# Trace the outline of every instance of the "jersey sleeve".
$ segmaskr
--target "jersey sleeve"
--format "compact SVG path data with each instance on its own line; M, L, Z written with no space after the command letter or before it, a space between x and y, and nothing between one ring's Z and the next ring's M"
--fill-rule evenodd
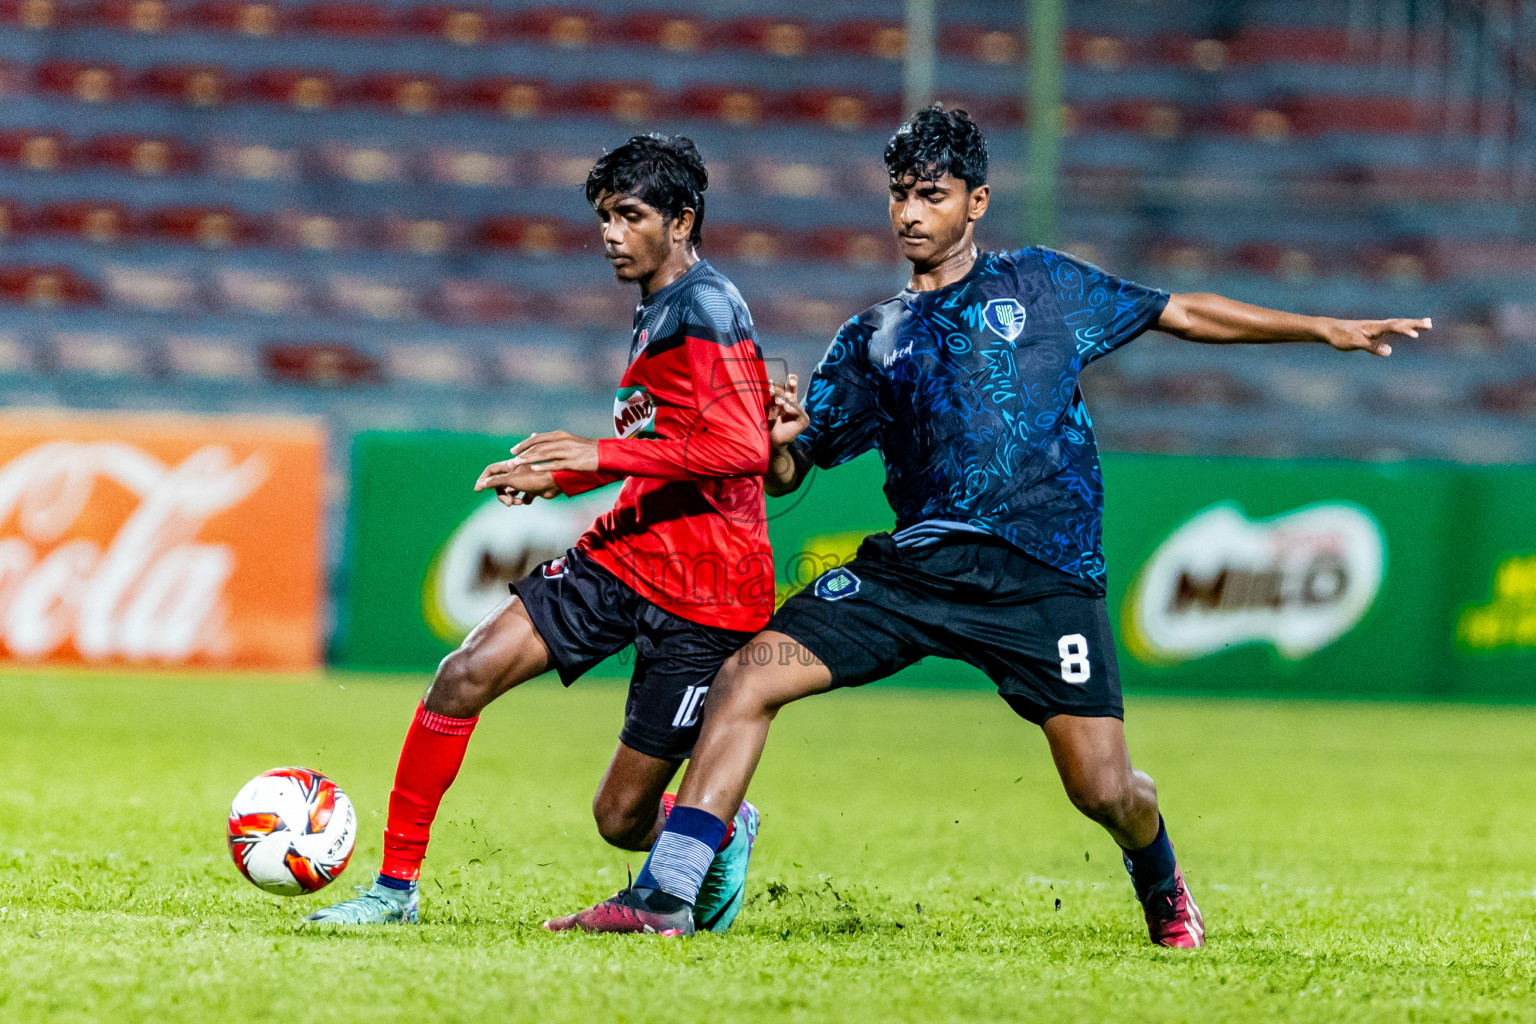
M1057 310L1066 329L1066 336L1078 365L1084 365L1126 344L1156 324L1169 300L1168 293L1113 276L1092 264L1053 250L1042 249L1042 269L1049 277L1049 289L1057 304Z
M565 496L575 496L624 479L622 474L595 472L555 471L551 474L555 484Z
M599 468L604 473L672 480L757 476L766 473L770 457L766 411L768 394L766 371L756 343L744 332L750 328L750 319L737 324L729 300L717 293L706 293L695 298L691 315L702 322L693 331L684 325L684 348L695 408L681 436L658 438L631 437L599 440Z
M845 323L811 378L803 404L810 421L795 443L816 466L827 468L843 463L875 447L878 439L878 411L873 384L864 367L863 346L867 340L864 327L855 319Z

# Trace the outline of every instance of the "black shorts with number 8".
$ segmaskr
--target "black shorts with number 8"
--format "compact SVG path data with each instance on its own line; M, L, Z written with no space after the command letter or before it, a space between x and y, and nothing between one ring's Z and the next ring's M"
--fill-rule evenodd
M1112 635L1102 590L1090 581L1050 567L990 535L959 532L944 542L921 548L899 548L887 533L866 537L853 560L824 574L784 603L767 628L793 637L829 666L835 687L857 686L886 677L928 656L961 660L976 666L995 683L1001 696L1023 717L1038 724L1058 714L1092 717L1124 717Z

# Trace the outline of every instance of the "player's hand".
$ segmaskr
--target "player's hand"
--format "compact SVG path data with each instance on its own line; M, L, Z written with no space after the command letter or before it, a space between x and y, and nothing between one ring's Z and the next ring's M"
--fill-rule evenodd
M511 449L514 458L513 463L548 472L558 471L575 472L597 472L599 468L598 442L594 439L573 435L563 430L542 434L534 434Z
M516 464L516 460L506 460L489 465L482 472L475 486L476 491L494 489L498 500L505 506L528 505L538 498L552 498L562 493L555 484L551 473Z
M1432 328L1431 318L1412 319L1398 318L1384 320L1362 321L1329 320L1323 330L1324 340L1339 351L1365 351L1378 356L1389 356L1393 349L1387 339L1394 335L1417 338L1421 330L1428 330Z
M786 448L809 425L810 419L798 400L798 375L789 373L787 383L783 386L770 382L771 400L768 413L770 443L774 449Z

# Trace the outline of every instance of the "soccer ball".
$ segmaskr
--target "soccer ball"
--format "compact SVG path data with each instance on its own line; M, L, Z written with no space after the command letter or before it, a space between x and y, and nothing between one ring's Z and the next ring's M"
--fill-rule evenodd
M288 896L317 892L335 879L345 869L355 846L356 816L349 799L333 782L318 772L298 767L283 767L266 771L246 784L234 798L228 820L227 839L235 865L247 879L267 893Z

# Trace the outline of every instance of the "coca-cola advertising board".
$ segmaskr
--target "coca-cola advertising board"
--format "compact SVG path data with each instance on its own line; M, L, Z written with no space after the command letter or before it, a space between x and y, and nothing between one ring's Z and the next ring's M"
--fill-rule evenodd
M322 578L320 551L323 433L315 421L154 415L11 412L0 415L0 657L14 663L309 671L320 663Z

